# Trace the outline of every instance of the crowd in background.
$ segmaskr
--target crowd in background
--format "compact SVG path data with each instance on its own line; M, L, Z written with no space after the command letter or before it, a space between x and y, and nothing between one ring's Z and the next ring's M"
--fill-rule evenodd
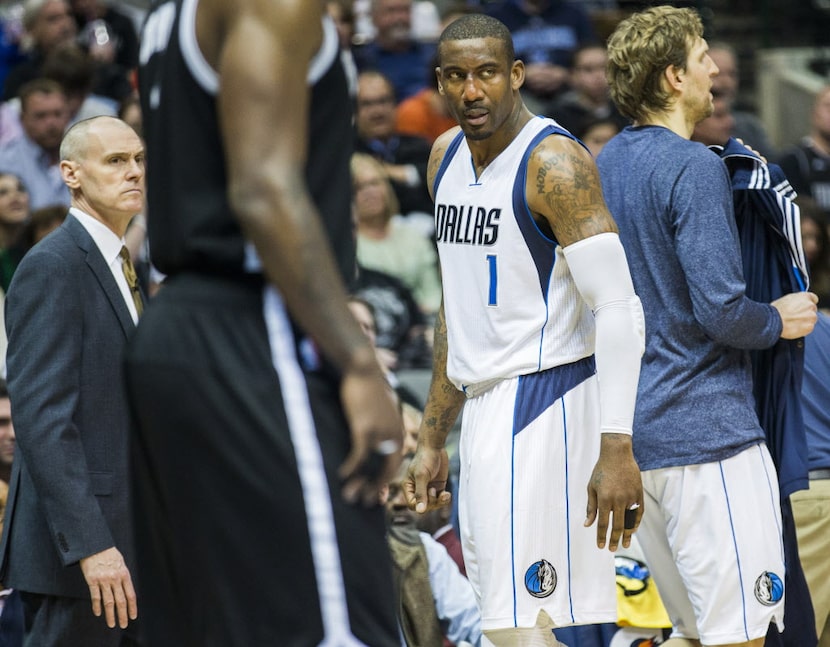
M353 212L359 270L352 286L358 318L377 348L378 358L401 396L409 433L416 434L424 393L400 383L398 372L431 368L431 328L441 301L441 280L434 243L435 232L427 176L430 147L437 136L453 126L435 78L435 43L444 26L462 14L483 11L501 20L512 32L518 57L525 62L526 80L522 95L531 111L553 118L579 138L596 158L606 142L629 124L609 98L604 39L625 13L653 3L541 0L331 0L328 8L338 28L342 60L349 74L354 100ZM104 0L29 0L0 3L0 88L0 287L5 292L23 255L65 218L70 196L59 175L59 146L65 130L77 121L96 115L119 116L141 133L141 117L135 76L139 55L140 7ZM777 151L753 108L751 88L741 84L741 72L748 70L743 49L710 37L710 54L720 70L713 87L714 114L699 124L692 138L709 146L724 146L730 137L738 137L772 162L779 163L797 193L801 216L801 235L812 290L819 295L819 308L830 309L830 85L818 93L811 122L804 124L804 141ZM435 613L412 615L407 640L417 641L419 621L451 645L480 640L470 605L471 592L445 570L436 576L432 563L420 570L407 561L409 577L430 575L429 587L406 586L413 610L432 592ZM425 520L419 536L399 499L397 484L392 484L389 499L393 554L399 563L409 557L408 542L425 541L428 555L436 555L432 537L445 544L463 574L463 564L451 517ZM137 216L126 236L146 289L151 293L162 278L150 269L142 216ZM654 611L654 626L645 626L643 636L663 635L665 617ZM596 644L575 632L561 635L573 647ZM709 9L706 25L717 35L718 13ZM620 567L626 581L637 575L629 563ZM707 3L675 2L679 6L703 6ZM605 641L618 629L602 629ZM820 645L830 647L830 629ZM4 352L4 332L0 332L0 353Z

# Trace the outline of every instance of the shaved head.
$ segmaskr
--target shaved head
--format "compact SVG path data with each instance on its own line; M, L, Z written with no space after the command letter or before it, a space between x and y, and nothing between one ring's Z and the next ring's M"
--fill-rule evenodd
M76 123L66 132L60 146L60 160L79 161L85 158L93 135L102 127L113 126L134 132L130 126L121 120L110 116L96 116Z

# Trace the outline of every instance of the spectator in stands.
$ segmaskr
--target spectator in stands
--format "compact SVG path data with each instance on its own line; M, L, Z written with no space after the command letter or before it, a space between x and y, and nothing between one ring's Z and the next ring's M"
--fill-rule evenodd
M579 129L572 133L588 148L595 159L607 142L621 131L616 121L610 118L604 119L594 119L583 122Z
M380 271L359 266L357 278L352 286L352 293L370 304L373 309L375 322L376 346L394 352L398 368L424 368L431 367L432 355L432 328L427 325L427 318L414 300L411 290L396 277Z
M734 122L732 133L734 137L739 138L745 143L769 159L775 158L776 152L764 127L754 111L740 101L739 90L740 81L738 60L735 51L729 44L722 42L710 42L709 47L709 54L713 61L719 69L719 73L714 78L712 84L712 96L723 96L729 104Z
M812 197L823 210L830 211L830 84L819 91L813 103L810 132L798 145L785 152L778 162L798 195Z
M341 56L341 61L346 72L350 90L350 95L354 96L356 92L357 80L357 69L352 50L352 45L355 28L354 0L330 0L327 4L327 11L334 21L338 34Z
M22 181L14 174L0 172L0 287L5 295L14 272L22 256L19 250L18 243L30 214L29 205L29 195Z
M597 41L588 12L577 3L564 0L506 0L501 3L493 3L486 12L504 23L512 33L516 57L525 63L525 82L523 88L523 95L529 108L534 112L542 112L543 106L565 90L568 84L568 72L573 54L580 46Z
M363 333L370 341L379 363L385 372L387 380L393 387L397 386L397 381L394 377L394 371L397 367L397 355L389 349L378 347L376 343L376 329L374 309L370 302L356 295L349 295L348 306L352 314L358 323Z
M70 125L87 118L101 115L116 116L116 104L110 99L92 94L94 75L94 64L90 57L79 45L70 41L59 45L50 51L41 67L41 77L55 81L62 87L67 99L70 116ZM20 120L20 98L16 97L0 105L0 145L17 137L22 131Z
M6 77L10 69L25 60L25 54L22 50L22 38L24 31L22 25L22 17L23 9L21 0L2 4L0 8L0 89L4 86Z
M420 419L413 422L411 411L412 407L422 407L421 400L415 392L400 381L395 371L399 368L397 354L389 349L377 345L377 331L375 310L371 302L356 294L351 294L348 299L348 307L374 350L378 361L384 371L386 379L395 392L399 401L404 425L404 440L402 451L406 451L408 444L407 440L414 432L415 436L415 445L417 445L417 433L420 423Z
M11 416L11 406L5 379L0 378L0 532L3 525L3 518L7 501L12 464L16 445L14 429ZM3 589L0 593L0 647L23 647L23 636L24 614L19 592L12 589Z
M26 0L24 4L23 25L28 43L27 59L10 70L4 85L3 96L4 101L17 96L22 85L40 76L40 69L48 53L57 46L73 40L76 35L76 25L71 13L67 0Z
M141 107L140 102L137 96L131 95L121 102L118 111L118 117L123 121L129 125L141 136L143 132Z
M29 191L31 209L57 204L69 205L69 192L61 177L59 165L59 149L61 140L70 118L68 102L61 86L52 80L37 79L22 86L20 93L22 134L0 147L0 171L15 171Z
M814 200L807 196L797 198L801 216L801 235L804 254L808 266L810 279L810 290L817 294L819 298L818 307L830 311L830 221L826 212L820 209Z
M105 0L70 0L72 11L80 32L91 48L98 47L99 51L106 46L104 51L111 52L107 58L107 62L115 63L125 70L132 70L138 66L139 43L134 22L131 17L118 8L117 3Z
M428 86L426 74L435 51L434 44L416 41L412 35L412 0L371 0L371 17L375 30L374 40L354 49L358 71L373 70L379 71L392 81L395 95L398 101L408 98Z
M713 101L713 110L710 116L695 125L691 138L694 141L700 142L708 146L724 146L734 132L735 120L731 110L731 103L724 96L714 96Z
M381 498L387 509L388 541L393 561L399 623L407 647L434 647L441 644L444 637L454 644L464 641L479 646L481 639L481 625L480 614L471 584L461 573L446 548L425 532L419 532L415 526L415 513L409 509L402 486L410 460L405 459L398 473L388 486L386 496Z
M430 534L433 539L443 545L458 567L460 572L466 577L466 569L463 557L461 541L451 522L452 506L443 506L417 516L416 523L419 530ZM448 491L454 491L449 475L447 487Z
M72 123L96 116L116 116L118 103L110 98L93 93L96 71L96 65L89 53L73 42L57 46L48 56L41 71L43 77L52 79L59 83L63 88L68 100Z
M415 212L428 215L428 221L432 222L432 202L426 184L426 170L430 152L430 143L423 138L399 133L396 128L396 102L393 85L389 79L376 70L360 73L358 80L357 107L355 117L356 135L355 150L371 155L381 162L391 182L400 205L400 214L405 215Z
M360 153L354 153L351 164L354 187L354 210L357 229L357 259L361 266L381 271L399 278L411 291L421 310L428 315L436 313L441 300L441 285L437 267L437 256L433 244L425 236L403 219L393 218L399 213L397 200L383 166L371 156Z
M397 107L396 128L398 133L422 138L431 144L439 135L458 124L450 114L445 101L438 91L437 78L434 70L438 62L434 59L427 75L430 85L412 96L402 101Z
M578 48L573 55L573 61L569 74L571 88L546 107L543 113L553 118L561 125L574 134L587 126L588 122L595 122L599 120L610 120L615 124L618 132L630 122L620 114L611 100L608 83L605 74L607 55L605 47L600 44L590 44Z

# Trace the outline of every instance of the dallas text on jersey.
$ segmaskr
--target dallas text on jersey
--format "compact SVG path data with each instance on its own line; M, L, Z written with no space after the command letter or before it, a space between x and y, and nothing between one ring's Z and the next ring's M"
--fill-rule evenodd
M495 208L488 210L480 206L463 206L437 204L435 221L437 242L477 245L494 245L497 239L501 209Z

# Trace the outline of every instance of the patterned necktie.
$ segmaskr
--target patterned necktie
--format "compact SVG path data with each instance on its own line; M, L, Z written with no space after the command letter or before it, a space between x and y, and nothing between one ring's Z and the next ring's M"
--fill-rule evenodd
M138 315L141 316L143 309L143 303L138 284L137 275L131 260L129 252L126 246L122 246L119 256L122 258L122 269L131 293L135 306Z

